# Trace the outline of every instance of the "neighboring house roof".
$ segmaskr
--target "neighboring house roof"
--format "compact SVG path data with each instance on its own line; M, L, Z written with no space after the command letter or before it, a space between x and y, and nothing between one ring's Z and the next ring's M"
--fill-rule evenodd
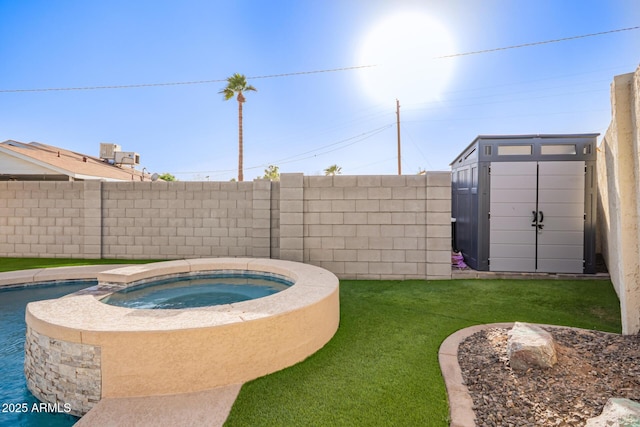
M8 140L0 143L0 180L13 179L19 180L28 179L32 180L39 179L43 180L50 179L59 180L65 176L72 180L98 180L117 181L150 180L150 176L128 166L120 167L109 163L99 158L36 142L24 143Z

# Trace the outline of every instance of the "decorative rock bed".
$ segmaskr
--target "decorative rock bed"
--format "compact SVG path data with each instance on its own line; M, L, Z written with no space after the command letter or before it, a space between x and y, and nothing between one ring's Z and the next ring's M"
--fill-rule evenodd
M525 371L512 369L507 352L508 336L511 325L500 324L483 327L468 328L471 334L463 334L465 330L453 335L464 336L458 348L457 357L462 374L458 381L466 391L451 395L453 388L446 384L453 405L459 404L461 395L468 400L466 408L475 415L475 423L471 416L456 425L473 426L527 425L600 426L603 420L615 422L609 415L602 416L613 411L603 410L608 400L632 402L626 407L636 407L640 399L640 335L623 335L579 329L547 326L542 327L553 336L558 362L550 368L533 367Z

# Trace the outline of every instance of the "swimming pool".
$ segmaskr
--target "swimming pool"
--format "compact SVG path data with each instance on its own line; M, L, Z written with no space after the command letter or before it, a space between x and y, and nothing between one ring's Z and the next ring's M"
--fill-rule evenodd
M15 426L38 427L42 426L63 427L72 426L79 418L63 413L53 413L48 409L40 411L40 402L27 389L24 373L24 347L26 326L25 321L25 308L28 302L57 298L96 284L96 281L71 281L65 282L51 283L6 289L0 289L0 379L0 425Z
M222 270L216 272L205 274L181 275L174 277L135 284L101 299L101 302L116 306L141 309L172 309L193 308L235 303L265 297L289 288L294 283L282 275L236 270Z

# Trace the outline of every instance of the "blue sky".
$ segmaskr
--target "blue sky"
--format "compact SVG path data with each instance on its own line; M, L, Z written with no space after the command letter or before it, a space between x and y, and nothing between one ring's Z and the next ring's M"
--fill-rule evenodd
M609 87L613 76L634 71L640 63L640 29L549 44L443 59L431 58L640 26L639 0L495 0L404 1L360 0L209 1L187 0L34 1L0 0L0 90L81 87L221 80L236 72L253 77L367 65L362 60L383 61L372 68L248 80L259 92L247 94L244 106L245 180L261 176L268 164L278 165L281 171L320 175L329 165L338 164L345 174L397 174L397 139L395 97L401 103L402 173L413 174L421 170L449 170L449 163L479 134L604 133L610 121ZM170 172L182 180L229 180L237 175L237 102L224 102L218 92L225 82L119 89L29 92L0 92L0 140L36 141L98 156L100 141L120 144L125 151L139 152L143 166L153 172ZM378 57L362 58L366 45ZM392 70L381 79L375 75L383 69ZM375 28L383 28L381 37L371 35ZM385 28L385 20L401 24Z

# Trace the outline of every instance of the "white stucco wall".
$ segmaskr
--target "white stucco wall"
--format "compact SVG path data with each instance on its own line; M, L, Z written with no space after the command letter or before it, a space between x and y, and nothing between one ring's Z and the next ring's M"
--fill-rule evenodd
M602 252L608 267L614 287L620 299L623 334L634 334L640 332L640 142L640 67L634 72L615 77L611 87L612 121L598 150L599 224L602 241Z

